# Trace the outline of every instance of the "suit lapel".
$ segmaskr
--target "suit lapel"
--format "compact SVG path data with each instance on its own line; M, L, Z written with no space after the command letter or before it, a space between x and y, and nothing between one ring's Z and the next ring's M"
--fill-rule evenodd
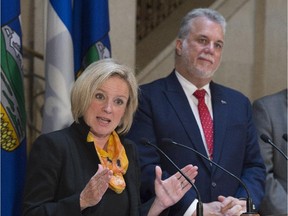
M214 131L214 146L213 161L217 162L218 164L221 158L222 150L224 147L223 142L224 144L224 139L227 126L227 120L229 117L229 102L225 96L219 85L212 82L211 82L210 86L212 98L213 115ZM212 169L214 173L214 171L217 169L214 165Z
M174 72L167 77L166 81L167 87L166 86L167 91L164 94L166 95L167 99L171 105L174 109L180 122L181 122L189 140L187 143L180 143L188 146L195 149L205 155L207 155L201 136L196 120L190 107L190 105L186 97L185 93L176 76ZM208 169L210 169L209 165L205 159L203 159L204 163L206 164ZM190 152L193 154L195 153ZM177 140L174 141L177 142Z

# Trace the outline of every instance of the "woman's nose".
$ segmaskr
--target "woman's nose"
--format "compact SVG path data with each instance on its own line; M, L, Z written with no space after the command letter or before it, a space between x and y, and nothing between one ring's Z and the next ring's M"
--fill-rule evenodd
M112 111L112 103L108 101L106 101L104 105L104 111L107 113L111 113Z

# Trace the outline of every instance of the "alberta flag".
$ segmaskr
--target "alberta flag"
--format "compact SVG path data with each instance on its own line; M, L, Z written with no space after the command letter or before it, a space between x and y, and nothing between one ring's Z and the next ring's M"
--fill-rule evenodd
M1 126L1 215L10 216L20 216L21 214L22 193L24 184L24 180L26 160L26 123L23 82L22 63L22 37L20 21L20 0L2 0L1 3L1 110L0 114L1 120L0 122Z
M70 102L70 91L75 80L90 63L100 59L110 57L110 53L109 26L108 0L48 0L47 24L46 43L45 68L46 85L45 90L45 103L43 117L42 133L46 133L69 126L73 122L72 118Z

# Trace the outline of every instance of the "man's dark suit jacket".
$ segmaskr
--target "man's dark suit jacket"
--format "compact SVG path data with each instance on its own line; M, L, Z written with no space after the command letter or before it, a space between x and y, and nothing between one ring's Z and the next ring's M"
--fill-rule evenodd
M162 138L169 138L176 142L183 144L195 149L205 155L207 155L205 149L197 123L184 92L176 76L174 71L169 76L140 87L139 104L138 110L135 116L133 125L127 137L137 143L139 152L142 176L141 196L143 201L149 199L154 193L153 183L154 177L154 165L161 164L162 170L166 170L170 176L176 171L171 164L161 156L157 152L153 147L143 145L140 141L141 138L148 138L152 143L156 144L181 168L188 164L192 164L198 166L198 173L195 184L200 192L202 201L207 202L215 201L219 195L232 196L239 198L247 197L247 193L239 183L238 181L224 172L211 165L191 151L173 145L160 143ZM264 194L265 168L259 149L256 130L252 121L252 113L250 101L240 93L236 91L212 82L210 84L212 99L214 130L214 149L213 160L220 165L241 179L247 187L255 204L257 208ZM183 215L196 196L192 188L174 208L170 210L171 215Z
M99 210L103 216L119 215L115 207L116 203L111 200L110 204L102 201L95 206L85 209L81 214L79 200L81 192L90 179L96 172L100 163L93 142L86 142L89 128L82 120L80 124L74 123L68 128L48 134L41 135L32 146L29 159L24 197L24 215L34 216L69 216L92 215L99 215ZM140 172L137 153L135 146L131 141L126 140L122 140L122 144L124 145L129 162L128 170L124 176L126 183L126 189L130 203L127 204L130 212L128 215L135 216L139 216L140 198L139 190L140 188ZM103 213L103 208L109 207L110 214ZM118 209L122 207L118 205Z

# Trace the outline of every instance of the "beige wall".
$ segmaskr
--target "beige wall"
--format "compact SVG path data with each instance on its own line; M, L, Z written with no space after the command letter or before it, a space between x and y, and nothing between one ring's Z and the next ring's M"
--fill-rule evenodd
M215 81L220 82L237 89L241 91L248 96L252 100L261 96L275 92L287 87L287 0L266 1L260 0L250 0L245 2L242 6L228 21L226 40L222 64L215 77Z
M275 92L287 87L287 0L277 0L273 1L265 0L225 0L223 1L217 1L213 7L221 12L226 18L228 23L225 41L225 46L221 65L215 75L214 80L219 83L241 91L252 100L267 94ZM141 72L138 77L140 83L146 83L158 78L165 76L172 70L174 58L174 45L174 41L145 68Z
M110 39L111 45L112 57L132 67L135 67L135 61L136 27L136 1L126 0L110 0L109 3L110 25Z
M218 0L213 7L220 11L226 17L228 22L226 38L222 64L215 76L216 81L240 90L252 99L277 91L287 86L287 0ZM135 36L135 31L136 1L124 0L109 0L110 23L111 27L110 36L112 51L112 56L120 61L133 67L135 66L135 51L136 47ZM22 0L23 40L23 44L28 47L34 40L34 49L38 52L44 54L44 48L45 5L47 1L28 1ZM147 82L166 75L173 69L174 41L140 73L138 78L140 83ZM44 66L42 60L35 60L33 67L38 74L44 74ZM35 10L35 19L31 20L31 11Z

